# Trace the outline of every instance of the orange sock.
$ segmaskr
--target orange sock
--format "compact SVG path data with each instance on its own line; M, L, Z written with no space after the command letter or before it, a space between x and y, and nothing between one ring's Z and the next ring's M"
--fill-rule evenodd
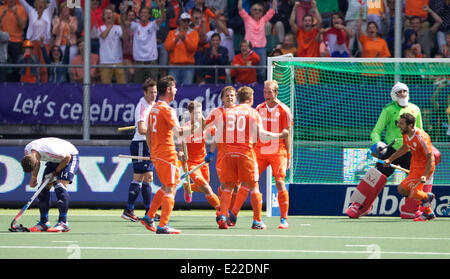
M428 207L424 207L422 208L422 212L423 212L428 215L428 214L432 213L431 207L429 205Z
M251 203L253 211L253 219L258 221L259 223L261 220L262 202L262 194L260 193L251 193Z
M224 215L224 216L228 217L228 213L229 205L231 201L232 195L231 191L233 190L231 189L227 188L222 191L219 201L220 199L220 215Z
M284 191L278 192L278 199L280 211L280 217L282 218L286 218L287 220L289 205L289 198L288 191L286 190L282 190Z
M209 195L205 195L206 198L208 202L211 206L217 210L221 209L220 208L220 201L218 197L213 193L214 194Z
M233 208L236 201L237 196L237 192L233 191L230 203L228 208L231 209Z
M416 189L415 191L414 189L414 191L410 193L409 197L415 200L420 201L424 200L428 198L428 193L426 193L421 190Z
M147 216L152 219L154 218L157 211L161 205L162 199L164 195L164 191L160 189L160 190L157 191L154 196L151 204L149 209L147 213Z
M238 213L242 207L248 196L249 190L247 187L243 187L241 186L238 191L234 205L231 209L232 213L236 216L238 215Z
M167 194L163 196L161 206L161 215L159 225L161 227L163 227L168 224L169 218L171 213L173 209L174 204L174 202L175 204L173 195L169 194Z
M191 191L196 192L201 192L200 187L196 184L191 184Z

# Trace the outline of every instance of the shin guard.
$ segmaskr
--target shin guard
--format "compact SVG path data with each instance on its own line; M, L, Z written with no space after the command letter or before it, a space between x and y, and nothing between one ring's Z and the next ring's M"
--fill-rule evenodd
M351 218L357 218L366 215L371 209L373 203L381 191L384 186L387 182L387 177L375 168L370 168L355 190L350 198L351 206L346 210L346 214Z

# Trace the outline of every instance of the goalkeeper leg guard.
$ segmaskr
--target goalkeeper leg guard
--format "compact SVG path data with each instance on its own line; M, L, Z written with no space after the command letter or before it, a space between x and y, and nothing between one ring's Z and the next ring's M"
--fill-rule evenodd
M373 203L383 188L387 181L387 177L375 168L371 168L366 174L357 187L350 198L350 200L352 203L350 207L346 210L346 214L351 218L357 218L366 214L370 212Z

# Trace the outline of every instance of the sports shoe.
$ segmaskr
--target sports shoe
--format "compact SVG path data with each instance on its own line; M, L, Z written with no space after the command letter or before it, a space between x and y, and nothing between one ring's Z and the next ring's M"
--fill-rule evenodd
M178 230L171 227L169 225L165 225L164 227L157 226L156 230L156 234L180 234L181 232L181 230Z
M228 229L229 227L227 223L227 219L225 215L221 215L218 220L217 222L219 226L219 229Z
M280 221L280 223L278 227L280 229L288 229L289 226L286 218L281 218Z
M184 192L184 198L187 203L191 203L192 201L192 190L190 193L188 190L187 185L188 187L187 182L184 182L182 186L183 186Z
M415 217L413 221L424 221L433 220L436 216L434 212L429 213L431 214L427 214L424 212L423 211L422 215L416 218Z
M156 232L156 227L154 223L154 219L149 218L146 214L144 217L140 219L141 224L143 224L146 228L147 229L153 232Z
M139 220L139 218L134 214L134 210L125 209L123 212L123 214L121 216L123 219L132 221L133 222L138 222Z
M230 227L236 226L235 225L237 221L237 216L235 216L230 210L229 212L229 216L227 221L227 225Z
M268 227L261 221L253 220L252 227L252 229L263 230L264 230Z
M42 223L44 222L39 222L33 227L29 228L29 231L32 232L42 232L46 231L51 227L50 222Z
M160 217L162 217L158 214L155 214L154 218L152 219L155 221L160 221Z
M421 205L423 207L429 207L434 199L435 197L436 196L432 193L428 193L428 198L424 200L422 200Z
M70 228L68 222L64 223L65 222L60 221L53 227L48 228L47 232L66 232L70 231Z

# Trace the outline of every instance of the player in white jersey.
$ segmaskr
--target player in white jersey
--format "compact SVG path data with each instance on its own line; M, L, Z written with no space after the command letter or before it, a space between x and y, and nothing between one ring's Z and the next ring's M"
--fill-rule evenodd
M152 191L151 186L153 179L154 164L149 160L141 160L133 159L133 180L130 184L129 188L127 204L121 217L134 222L139 221L139 218L134 213L135 202L141 191L145 209L146 209L146 214L151 204L151 195ZM155 102L157 94L157 88L156 81L150 78L147 78L142 87L144 93L136 107L135 112L135 126L136 128L134 136L130 144L130 153L132 156L149 157L150 159L150 153L146 142L147 124L147 119L150 111Z
M68 184L72 183L73 178L77 171L79 163L78 152L74 145L67 141L57 138L43 138L30 142L25 148L25 156L22 158L21 163L24 172L33 174L30 181L30 187L36 187L37 183L37 178L40 168L40 162L47 162L43 175L45 178L48 174L57 180L50 183L46 188L42 190L38 197L39 201L40 216L40 220L36 226L29 228L31 232L49 231L50 232L66 232L70 230L67 220L67 215L69 203L69 196L66 189ZM57 203L59 210L59 215L57 224L52 228L48 219L48 214L50 207L50 189L53 185L57 199Z

